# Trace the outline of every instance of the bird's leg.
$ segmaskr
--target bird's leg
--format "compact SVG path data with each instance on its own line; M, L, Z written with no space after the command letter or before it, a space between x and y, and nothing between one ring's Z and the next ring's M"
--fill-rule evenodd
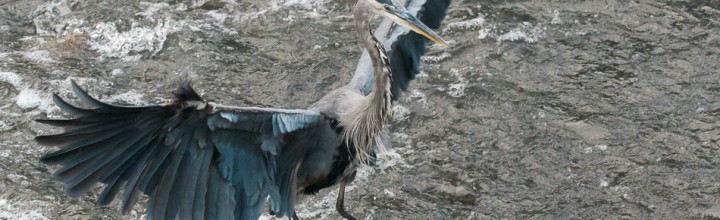
M296 213L297 212L294 212L291 218L293 219L291 220L299 220L299 218Z
M339 214L346 219L351 220L357 220L353 216L348 213L344 208L344 198L345 188L346 184L353 180L355 176L356 172L354 172L349 175L343 178L340 183L339 186L339 191L337 200L336 205L336 209Z

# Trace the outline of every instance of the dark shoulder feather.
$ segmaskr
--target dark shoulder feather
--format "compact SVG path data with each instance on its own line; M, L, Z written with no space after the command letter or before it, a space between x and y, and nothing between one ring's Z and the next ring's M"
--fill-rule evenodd
M416 75L420 72L420 57L426 53L426 45L427 39L423 36L415 32L411 31L403 35L398 36L397 40L392 44L390 51L390 59L391 69L393 74L392 87L393 100L397 100L400 94L400 90L407 90L410 81L414 80ZM418 13L417 16L419 20L432 29L437 29L446 16L448 8L451 2L450 0L427 0Z
M193 89L188 81L184 81L177 90L173 93L175 97L175 101L179 102L192 101L204 101L201 96L196 93Z

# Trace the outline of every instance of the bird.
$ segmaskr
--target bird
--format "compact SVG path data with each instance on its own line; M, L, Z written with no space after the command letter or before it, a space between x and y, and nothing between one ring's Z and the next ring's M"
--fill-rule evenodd
M41 162L51 165L62 165L54 174L54 178L64 183L68 196L78 197L87 192L99 182L105 184L97 199L97 205L108 205L123 189L121 208L123 214L128 214L137 202L141 193L148 195L147 219L258 219L267 206L274 216L298 219L294 206L297 194L316 194L322 189L337 185L339 189L335 210L345 219L356 219L344 209L344 187L354 179L357 167L373 162L375 153L384 151L383 135L392 112L392 105L400 89L406 89L409 82L419 71L419 58L424 52L426 39L448 47L447 42L423 23L429 23L436 29L445 16L450 0L411 0L405 3L422 17L416 17L403 4L393 0L358 0L353 10L354 23L362 44L366 50L350 83L329 93L306 109L282 109L225 105L206 101L185 81L174 93L173 101L159 104L136 106L110 104L95 99L72 80L71 84L74 92L87 109L70 104L54 93L53 100L59 108L73 115L71 119L38 119L37 122L63 128L64 132L58 134L37 136L34 140L41 145L61 148L40 157ZM385 30L384 38L393 40L390 54L372 32L369 23L373 13L383 16L412 31L393 26Z

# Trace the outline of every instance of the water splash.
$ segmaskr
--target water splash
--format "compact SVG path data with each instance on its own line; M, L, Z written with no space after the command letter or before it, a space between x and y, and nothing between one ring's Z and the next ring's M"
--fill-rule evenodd
M540 39L545 36L545 28L540 26L533 25L527 22L523 22L519 27L514 28L507 32L503 34L494 36L499 44L502 41L515 41L522 40L527 43L536 43Z
M0 219L26 220L50 220L46 217L44 215L40 214L40 210L32 210L27 208L32 207L46 207L50 205L37 201L24 202L25 206L30 206L28 207L16 207L13 202L9 201L5 199L0 199Z
M456 78L457 83L452 83L448 85L448 94L453 97L457 98L461 97L465 95L465 90L467 86L468 82L468 80L463 77L460 72L462 70L467 68L458 69L454 68L451 68L450 73L450 75Z
M163 45L169 34L179 31L183 23L168 18L158 23L153 28L145 27L136 22L132 23L130 30L123 32L118 31L118 28L112 23L107 23L101 22L96 25L94 29L89 31L91 38L89 44L92 49L103 54L102 59L107 58L122 58L127 61L135 61L141 59L140 55L127 55L134 53L149 51L154 55L163 49Z
M394 105L393 108L393 121L397 122L404 121L408 119L411 112L409 109L403 106L399 105Z
M522 40L527 43L535 43L540 39L545 36L545 27L538 24L535 25L528 22L524 22L511 25L517 27L503 30L497 27L500 26L506 26L508 25L493 24L487 23L483 16L480 16L475 18L449 23L443 30L444 33L452 33L458 31L477 30L478 35L478 39L494 38L499 44L503 41L515 41Z
M32 115L40 112L47 112L47 113L59 110L52 103L49 94L44 94L37 90L30 88L22 82L24 82L23 78L19 75L15 73L9 72L0 72L0 81L8 83L14 87L15 89L19 91L18 95L14 99L17 106L23 109L30 110L38 110L27 113Z

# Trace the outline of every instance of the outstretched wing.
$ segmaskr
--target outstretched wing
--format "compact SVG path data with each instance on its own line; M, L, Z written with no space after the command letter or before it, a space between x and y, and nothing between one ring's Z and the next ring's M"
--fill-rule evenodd
M396 40L392 43L389 52L390 56L390 64L393 75L392 88L393 100L398 100L400 93L400 89L407 90L410 81L415 79L415 77L420 71L420 57L426 53L426 45L427 39L423 36L415 32L410 31L403 34L398 35ZM417 18L430 28L435 29L439 28L440 24L447 14L447 10L450 4L450 0L426 0L423 5L418 2L409 2L416 5L408 5L415 7L420 6ZM395 29L401 28L395 24ZM397 32L398 30L392 31Z
M287 110L247 107L229 107L206 102L186 84L176 94L176 100L169 104L142 106L120 106L103 103L91 97L73 82L74 91L81 100L93 108L85 109L71 105L55 95L53 100L61 109L74 115L74 119L60 120L37 120L42 123L65 128L65 133L35 137L39 144L62 148L41 157L43 163L63 165L54 174L55 178L65 183L68 195L76 197L84 194L98 182L106 183L97 201L99 205L108 205L122 189L123 214L127 214L138 200L139 192L147 194L150 198L147 208L149 219L247 219L257 219L264 209L268 194L271 199L271 207L276 215L292 215L295 198L295 173L307 145L292 144L294 155L285 155L288 138L298 138L296 133L310 131L320 126L329 126L325 117L316 112L303 110ZM276 160L281 156L285 161Z
M420 71L420 57L425 54L427 39L419 34L399 25L395 25L390 19L385 19L377 29L374 34L383 44L388 52L391 69L393 74L392 87L393 100L397 100L400 94L400 90L407 90L410 83ZM440 24L447 15L447 10L451 2L450 0L406 0L405 7L421 21L430 28L435 29L439 28ZM369 56L365 50L360 60L350 86L359 89L366 95L372 90L374 81L373 68Z

